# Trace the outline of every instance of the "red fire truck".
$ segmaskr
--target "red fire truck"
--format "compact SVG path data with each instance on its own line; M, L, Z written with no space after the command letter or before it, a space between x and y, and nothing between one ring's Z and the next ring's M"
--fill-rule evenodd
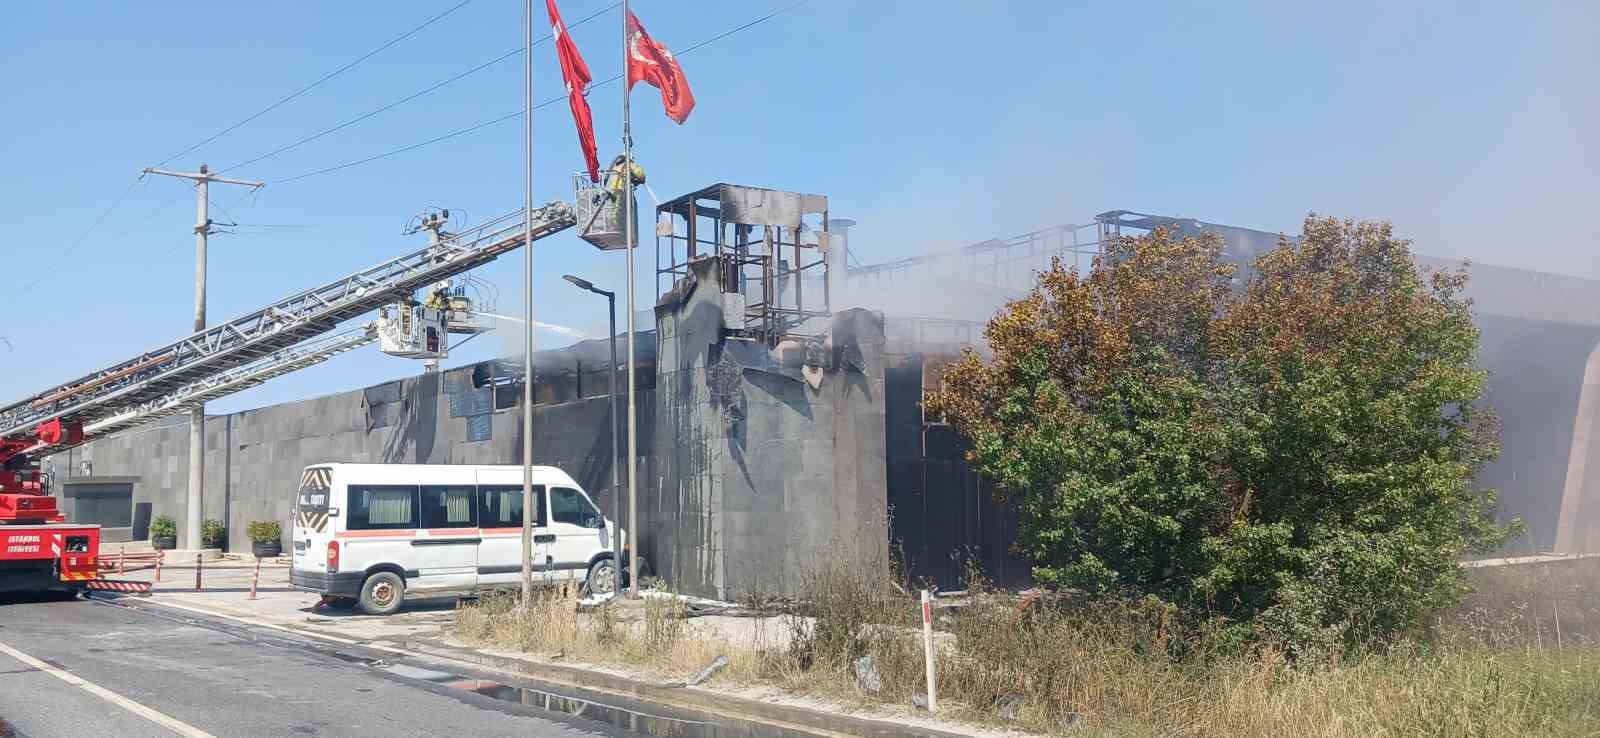
M81 441L82 427L54 420L38 427L31 439L0 438L0 591L76 591L97 577L97 557L100 533L97 525L67 524L54 499L46 493L37 464L28 452L36 447Z

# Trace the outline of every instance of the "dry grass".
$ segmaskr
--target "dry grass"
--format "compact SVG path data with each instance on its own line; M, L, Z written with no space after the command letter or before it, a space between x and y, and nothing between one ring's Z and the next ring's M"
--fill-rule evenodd
M511 592L490 593L458 609L453 636L474 644L524 652L554 661L570 661L641 669L657 675L681 677L699 670L721 654L731 659L725 674L740 679L765 679L768 661L756 644L735 643L688 620L683 602L668 598L646 598L638 603L623 603L580 614L575 587L562 587L537 590L533 605L525 611L518 607L519 593Z
M1475 571L1481 591L1441 622L1439 640L1325 664L1293 664L1273 650L1232 648L1206 629L1181 626L1166 608L1147 603L1020 605L1014 597L977 588L938 620L946 635L939 652L941 708L956 716L1040 732L1088 736L1281 736L1289 732L1307 738L1461 736L1600 736L1600 646L1595 642L1600 561L1591 568ZM626 666L682 680L721 654L732 662L717 681L774 685L791 691L853 702L905 704L923 689L922 645L916 619L917 604L887 562L868 559L853 565L819 555L817 568L801 577L795 611L766 621L767 632L739 638L684 618L683 604L664 598L579 616L571 592L546 592L530 612L518 612L511 598L488 598L461 611L456 633L462 639L562 659ZM859 690L851 663L870 655L883 681L880 693ZM1563 624L1560 647L1555 643L1554 616Z

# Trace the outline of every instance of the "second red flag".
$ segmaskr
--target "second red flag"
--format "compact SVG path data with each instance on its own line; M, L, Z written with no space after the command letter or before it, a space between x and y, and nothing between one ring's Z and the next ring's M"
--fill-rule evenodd
M695 105L695 100L680 65L668 49L649 35L633 13L629 11L626 19L628 60L627 67L627 84L630 89L638 81L642 80L660 89L666 115L679 124L683 124Z

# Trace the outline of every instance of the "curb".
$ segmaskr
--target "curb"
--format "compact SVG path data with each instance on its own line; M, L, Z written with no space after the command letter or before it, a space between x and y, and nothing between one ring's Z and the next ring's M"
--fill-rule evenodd
M543 679L621 694L649 702L722 714L732 718L759 723L777 723L840 734L881 738L966 738L963 734L866 718L832 714L804 708L768 703L727 694L689 687L671 687L578 667L548 664L519 658L482 653L475 650L446 647L423 641L410 640L400 644L403 648L434 657L471 663L536 679Z

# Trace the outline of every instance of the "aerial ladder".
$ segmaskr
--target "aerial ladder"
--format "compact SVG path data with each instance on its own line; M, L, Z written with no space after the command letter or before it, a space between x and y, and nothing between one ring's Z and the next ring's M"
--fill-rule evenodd
M387 353L425 358L441 355L452 325L450 313L424 307L412 298L418 290L446 285L451 279L526 244L526 231L536 240L562 231L576 224L571 206L554 200L524 216L522 210L456 233L446 233L438 219L424 225L430 236L428 245L146 352L0 408L0 591L79 590L98 577L99 525L68 523L49 492L38 460L160 417L186 412L191 407L250 388L276 377L327 361L337 355L381 340ZM382 309L380 320L339 331L340 323Z

